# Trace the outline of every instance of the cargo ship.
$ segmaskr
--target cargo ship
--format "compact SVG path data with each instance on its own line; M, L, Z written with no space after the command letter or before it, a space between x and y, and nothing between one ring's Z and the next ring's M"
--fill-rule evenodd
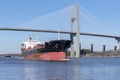
M67 53L69 46L70 48L71 41L69 40L52 40L48 42L39 41L32 38L32 37L28 37L30 38L26 41L24 42L22 42L21 47L21 51L24 58L24 59L39 60L54 61L62 61L67 59Z

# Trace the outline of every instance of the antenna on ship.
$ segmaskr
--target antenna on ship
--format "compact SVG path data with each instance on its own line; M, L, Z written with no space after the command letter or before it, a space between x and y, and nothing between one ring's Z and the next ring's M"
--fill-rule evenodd
M28 40L29 42L31 38L32 40L31 34L29 34L28 36Z
M30 33L29 36L28 41L35 41L36 39L33 33Z
M58 29L58 40L60 40L60 29Z

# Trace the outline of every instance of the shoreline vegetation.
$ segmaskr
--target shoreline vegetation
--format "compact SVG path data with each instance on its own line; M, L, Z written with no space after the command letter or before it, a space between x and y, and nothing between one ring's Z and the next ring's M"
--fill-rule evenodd
M92 52L94 53L84 54L86 55L81 55L81 57L120 57L120 53L118 52Z
M98 51L94 52L96 51L92 52L88 49L83 49L79 52L81 52L80 55L80 57L120 57L120 51L111 51L113 50L109 51L97 52ZM69 51L68 56L70 56L70 52ZM75 52L74 55L76 54Z

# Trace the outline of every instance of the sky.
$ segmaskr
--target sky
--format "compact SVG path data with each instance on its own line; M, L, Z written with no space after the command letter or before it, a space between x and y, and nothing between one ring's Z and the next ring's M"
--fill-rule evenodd
M52 29L56 30L58 29L68 31L70 30L70 28L65 26L70 26L70 22L69 17L70 13L69 12L69 7L72 3L73 5L77 3L80 5L80 31L83 32L95 33L106 34L115 35L119 36L120 35L119 28L120 30L119 24L120 18L119 13L120 15L120 4L119 6L120 1L118 0L72 0L0 0L0 27L20 27L25 28L44 29ZM20 48L22 41L28 40L27 39L29 34L34 34L38 36L40 40L49 41L47 40L57 39L57 34L40 33L20 32L14 32L4 31L0 31L0 45L1 43L0 49L0 53L20 53ZM117 41L114 39L103 38L95 37L81 36L81 40L82 48L90 48L90 44L93 43L94 43L96 47L94 48L97 50L102 50L102 45L105 44L107 45L108 50L113 48L116 44L117 46ZM62 35L61 33L61 37L69 40L68 35ZM99 24L97 23L95 22L99 22ZM92 20L91 18L92 16Z

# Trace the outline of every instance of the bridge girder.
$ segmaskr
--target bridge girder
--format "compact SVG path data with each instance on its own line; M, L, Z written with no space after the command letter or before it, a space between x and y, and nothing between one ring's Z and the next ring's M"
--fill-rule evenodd
M76 36L76 32L63 31L53 30L46 30L38 29L34 29L20 28L0 28L0 30L11 31L20 31L33 32L45 32L52 33L56 33L69 34L74 34L72 35ZM120 39L120 36L108 35L100 34L86 33L81 32L80 35L94 36L103 37L111 38L115 38L116 40Z

